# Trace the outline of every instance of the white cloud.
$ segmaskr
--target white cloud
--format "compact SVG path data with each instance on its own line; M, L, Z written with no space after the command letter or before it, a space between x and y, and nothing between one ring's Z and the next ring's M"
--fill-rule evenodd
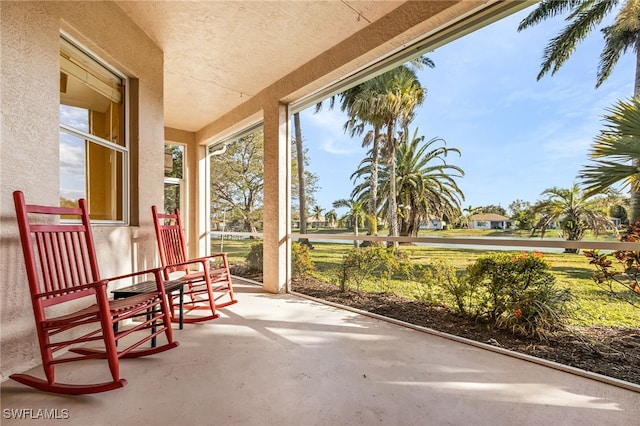
M301 123L303 138L307 135L312 135L319 149L331 154L340 155L347 155L360 152L359 145L344 132L343 127L347 118L344 113L340 112L338 106L330 110L326 104L323 109L316 113L314 111L315 106L301 112Z
M64 124L68 125L76 129L84 131L88 131L88 113L86 109L73 107L64 105L60 105L60 122Z
M84 144L78 144L76 138L61 132L60 153L60 172L72 175L80 175L84 176L85 172L85 161Z

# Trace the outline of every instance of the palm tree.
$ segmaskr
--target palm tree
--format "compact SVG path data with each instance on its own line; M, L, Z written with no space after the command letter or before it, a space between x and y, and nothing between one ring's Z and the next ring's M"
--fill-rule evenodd
M579 177L583 181L585 192L590 195L608 190L612 185L622 182L624 188L629 187L632 193L637 193L640 189L640 173L638 168L634 166L640 158L640 101L637 97L627 102L619 101L616 106L608 110L609 114L605 118L605 127L596 138L589 154L593 164L585 166L580 172Z
M423 102L425 93L414 71L406 66L400 66L371 80L371 84L363 90L363 98L369 98L373 113L386 129L386 134L381 147L381 155L387 164L391 176L395 176L396 168L396 155L398 140L395 136L396 126L404 127L412 120L415 108ZM389 179L390 189L388 216L390 231L390 236L398 236L398 227L396 198L397 192L395 179ZM397 241L392 244L397 247Z
M551 39L544 51L543 60L540 71L537 77L539 81L550 70L552 75L563 65L575 50L579 42L583 40L591 30L602 23L603 19L613 11L621 3L619 12L612 24L601 29L605 40L605 45L600 55L600 60L597 73L596 88L600 86L609 76L617 63L621 55L629 50L634 51L636 56L636 67L634 91L634 98L640 94L640 3L636 0L542 0L538 5L519 25L518 31L539 23L546 19L569 12L566 19L569 23L557 37ZM631 201L631 218L633 222L640 220L640 192L636 186L631 185L630 189ZM634 168L640 167L640 157L631 159Z
M378 199L377 194L380 147L385 140L385 136L382 132L382 128L386 124L384 114L380 113L378 106L381 94L386 93L387 89L384 84L379 84L386 79L383 74L340 93L341 103L341 111L348 113L349 119L344 126L345 131L349 131L352 137L356 135L362 135L367 125L372 125L374 129L368 131L365 135L362 142L363 147L371 146L370 156L371 160L370 165L371 169L370 196L368 203L368 213L371 219L369 235L377 235L377 213ZM431 59L425 56L420 56L407 63L404 67L409 66L420 70L424 66L434 69L435 65ZM332 98L330 103L331 107L336 99ZM388 74L394 72L394 70L385 73ZM320 105L316 105L318 110Z
M337 217L337 213L334 208L325 214L325 218L330 228L334 228L336 223L338 219Z
M581 241L587 228L593 230L596 235L601 231L609 229L615 230L615 226L609 218L602 198L595 198L582 192L577 184L568 189L555 187L547 189L540 194L546 198L536 203L533 208L535 212L541 215L541 219L533 230L532 235L540 228L542 238L546 231L553 223L559 223L563 238L569 241ZM577 249L566 248L565 253L577 253Z
M459 150L442 146L435 146L436 143L445 143L442 139L433 138L425 143L423 136L417 137L418 129L415 129L412 137L408 138L409 130L402 132L401 142L397 154L397 199L400 235L405 236L417 236L420 223L432 216L449 219L458 215L460 210L460 199L465 199L454 178L464 176L463 170L446 162L445 158L450 152L459 154ZM362 183L356 186L351 194L353 198L363 201L370 199L370 159L365 159L360 163L360 167L352 175L352 179L362 179ZM390 193L390 176L389 167L383 167L380 171L380 199L383 200L380 207L383 212L388 212Z
M316 228L319 228L318 224L322 215L323 209L319 205L315 205L313 208L312 216L316 221Z
M471 221L472 216L476 214L480 213L480 209L471 205L466 206L468 207L463 208L458 219L456 223L458 228L468 228Z
M377 84L372 79L343 93L341 110L347 112L350 116L349 120L345 123L345 131L350 130L352 137L358 134L362 134L367 123L373 125L373 130L368 131L364 137L362 143L363 148L371 145L370 154L370 196L368 202L368 213L371 218L369 233L371 235L377 235L378 173L379 166L380 146L383 136L381 132L383 124L381 118L374 113L374 107L377 97L370 96L373 92L368 86Z
M464 172L460 167L446 163L446 158L450 153L461 154L457 148L447 148L443 139L433 138L425 143L424 136L418 136L418 127L414 131L413 136L409 138L409 128L404 129L402 141L397 152L397 195L398 203L404 207L406 211L400 222L400 235L417 237L420 223L432 216L449 219L458 215L460 210L460 201L464 199L464 195L456 183L455 178L464 177Z
M363 201L361 201L350 199L340 199L333 202L333 208L348 208L349 210L341 220L349 220L353 223L354 229L354 235L358 237L359 229L359 223L363 222L366 217L366 213ZM354 240L354 247L358 248L359 245L357 240Z
M294 120L294 130L297 159L298 181L298 189L299 193L298 195L300 215L300 234L307 234L307 217L306 204L305 183L304 156L303 145L300 120L299 113L295 113L293 116ZM312 245L307 238L303 238L299 240L299 242L308 246Z

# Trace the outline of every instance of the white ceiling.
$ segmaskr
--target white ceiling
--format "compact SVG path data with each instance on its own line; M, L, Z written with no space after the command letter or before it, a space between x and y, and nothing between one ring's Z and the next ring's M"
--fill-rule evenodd
M404 1L304 0L274 1L118 1L117 5L165 52L164 72L165 126L190 131L197 131L315 57L401 5Z

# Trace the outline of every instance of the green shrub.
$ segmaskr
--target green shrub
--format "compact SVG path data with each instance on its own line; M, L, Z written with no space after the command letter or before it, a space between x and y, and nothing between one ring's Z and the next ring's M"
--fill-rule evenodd
M568 290L556 288L553 284L544 282L539 287L531 289L523 294L520 299L515 301L512 305L515 309L506 312L496 320L496 325L500 328L507 329L516 334L521 334L527 336L536 336L542 340L551 332L558 330L562 328L569 310L569 303L572 299Z
M390 282L393 272L399 269L400 263L401 255L395 251L393 247L387 248L380 246L370 246L365 248L351 249L345 256L340 266L339 275L339 284L341 291L347 291L354 287L358 291L360 291L364 283L372 281L374 278L382 283L383 287Z
M301 244L297 242L293 242L291 251L292 257L292 277L305 280L313 273L315 269L313 261L311 259L309 245Z
M464 315L469 315L469 309L473 304L473 290L466 279L463 272L459 270L454 266L441 260L429 265L428 264L419 278L417 299L421 300L433 305L453 306L455 310Z
M571 296L568 290L555 287L555 277L550 271L550 265L539 252L517 254L499 253L479 258L474 264L467 268L467 280L477 305L467 310L477 319L486 320L497 326L527 335L535 335L543 339L547 333L563 327L565 316L569 313L569 303Z
M262 272L263 270L263 243L260 239L260 241L255 242L251 245L250 250L246 257L246 262L248 267L251 271Z

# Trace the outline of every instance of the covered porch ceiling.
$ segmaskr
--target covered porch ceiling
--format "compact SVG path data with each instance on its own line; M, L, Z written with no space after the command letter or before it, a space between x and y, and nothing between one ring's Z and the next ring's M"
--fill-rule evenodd
M282 87L284 81L298 80L300 84L289 84L285 90L278 92L284 102L294 101L368 67L383 58L398 52L430 33L435 33L462 20L484 12L485 16L475 20L476 24L499 14L485 12L491 9L509 10L523 8L523 2L470 1L425 1L419 2L359 0L219 1L130 1L116 0L117 5L164 51L164 118L166 127L198 133L236 108L255 99L258 94L276 86ZM323 72L321 76L309 76L318 63L325 64L337 56L325 54L335 48L354 52L346 59L338 59L331 66L332 72ZM373 38L377 41L375 48L363 46ZM306 67L311 69L301 78L296 72ZM406 28L398 28L397 22L406 23ZM422 12L416 16L416 9Z

